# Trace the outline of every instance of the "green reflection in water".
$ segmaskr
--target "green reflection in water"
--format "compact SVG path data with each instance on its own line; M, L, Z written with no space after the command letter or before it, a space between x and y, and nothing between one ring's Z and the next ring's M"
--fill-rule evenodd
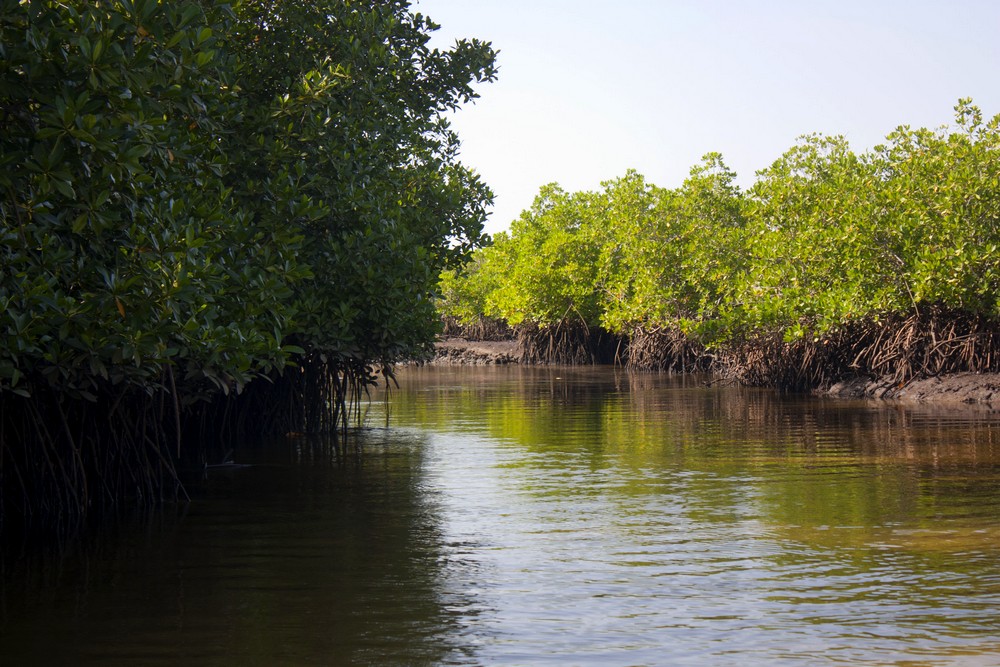
M522 447L526 455L504 465L542 467L559 477L579 470L614 469L616 493L623 497L654 493L683 493L692 520L704 521L754 518L786 538L832 547L870 545L929 552L997 552L1000 509L1000 421L993 412L973 409L919 407L781 396L770 391L707 385L706 378L632 374L605 368L428 368L405 368L399 389L392 392L391 423L433 430L478 433ZM570 484L541 484L531 475L539 493L588 494ZM665 481L668 470L702 474L701 479L687 478L682 489Z
M765 391L707 385L704 378L622 374L613 369L521 368L459 369L411 368L401 373L401 387L393 393L391 423L436 434L437 448L456 458L463 446L479 454L492 482L488 501L467 490L461 504L450 509L469 536L491 535L498 570L518 563L495 602L498 628L523 632L523 639L478 656L488 663L504 664L527 645L541 652L568 636L579 641L566 650L597 650L586 639L573 636L573 617L592 624L607 611L630 622L606 635L628 637L641 665L653 650L633 628L655 629L678 656L708 664L754 664L754 659L795 664L965 664L987 664L998 654L996 612L1000 606L1000 446L1000 421L990 412L784 397ZM447 484L452 490L475 486L472 480L457 478ZM533 639L548 628L547 644Z

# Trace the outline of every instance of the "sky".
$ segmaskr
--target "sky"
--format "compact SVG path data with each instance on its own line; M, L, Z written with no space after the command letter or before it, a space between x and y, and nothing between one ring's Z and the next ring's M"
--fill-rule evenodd
M988 118L1000 113L1000 0L507 0L413 0L411 8L440 24L431 45L447 49L459 38L480 38L498 48L499 80L479 86L480 98L451 117L462 142L461 161L479 173L497 196L485 229L491 234L504 229L530 205L541 186L555 181L568 191L592 190L634 168L657 186L677 188L705 153L719 151L744 188L804 134L844 135L856 152L868 151L898 126L937 127L953 123L957 99L970 96Z

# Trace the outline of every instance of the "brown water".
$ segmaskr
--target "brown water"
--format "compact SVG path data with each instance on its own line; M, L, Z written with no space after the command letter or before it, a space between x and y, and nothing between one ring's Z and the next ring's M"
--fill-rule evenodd
M120 523L65 553L6 556L0 612L0 664L185 665L836 665L1000 665L1000 416L983 410L911 408L882 404L781 397L766 391L704 386L699 379L625 375L610 369L425 369L406 369L391 394L388 427L382 397L374 396L357 441L362 454L340 458L300 440L244 451L238 457L253 467L211 473L187 507L150 519Z

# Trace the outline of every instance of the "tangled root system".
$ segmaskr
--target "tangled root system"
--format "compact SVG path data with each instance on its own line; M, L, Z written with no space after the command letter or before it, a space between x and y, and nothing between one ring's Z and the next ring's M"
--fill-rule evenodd
M850 323L832 334L818 338L786 342L778 337L758 338L730 347L721 356L720 370L746 384L775 387L783 390L800 391L824 387L851 377L879 378L893 384L949 373L966 372L1000 372L1000 322L977 315L940 307L928 307L919 312L866 318Z
M469 324L463 324L453 317L443 317L443 332L445 336L459 337L472 341L501 341L510 340L515 337L515 333L505 320L482 316L476 321Z
M661 327L639 328L630 337L627 348L627 368L634 370L652 370L684 373L709 370L713 359L708 356L703 345L693 340L677 329Z
M538 364L586 365L608 363L616 363L622 350L622 339L598 327L590 327L578 320L564 320L558 323L540 327L533 323L522 324L517 329L517 337L521 363Z

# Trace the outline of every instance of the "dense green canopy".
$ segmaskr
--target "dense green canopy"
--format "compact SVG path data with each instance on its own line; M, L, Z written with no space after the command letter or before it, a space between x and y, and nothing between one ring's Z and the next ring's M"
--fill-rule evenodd
M674 330L701 344L724 347L752 338L812 340L831 335L860 320L937 308L996 319L1000 310L1000 116L987 122L970 100L961 100L956 108L956 125L932 130L900 127L871 151L856 155L842 137L807 136L759 175L751 188L743 192L718 154L708 154L678 189L658 189L632 171L595 192L567 193L554 184L543 187L533 206L489 247L479 251L465 270L443 274L441 313L468 322L482 316L545 326L572 319L628 336L648 330Z
M0 0L0 526L73 522L97 503L150 502L184 495L179 472L218 459L237 437L263 433L326 432L347 425L349 400L374 378L374 369L427 350L439 325L433 303L439 272L462 261L483 240L482 223L493 194L458 158L458 141L445 116L476 96L472 86L495 78L495 53L488 43L465 39L444 50L428 46L435 25L402 0L293 0Z
M435 25L403 1L179 0L1 0L0 15L0 390L33 395L41 385L87 399L110 386L161 387L166 369L189 397L242 386L258 375L279 372L305 350L367 362L390 362L423 350L434 334L433 294L440 271L462 259L482 240L482 225L492 194L458 159L458 142L443 115L475 97L473 84L494 79L494 52L489 44L469 39L443 51L427 45Z

